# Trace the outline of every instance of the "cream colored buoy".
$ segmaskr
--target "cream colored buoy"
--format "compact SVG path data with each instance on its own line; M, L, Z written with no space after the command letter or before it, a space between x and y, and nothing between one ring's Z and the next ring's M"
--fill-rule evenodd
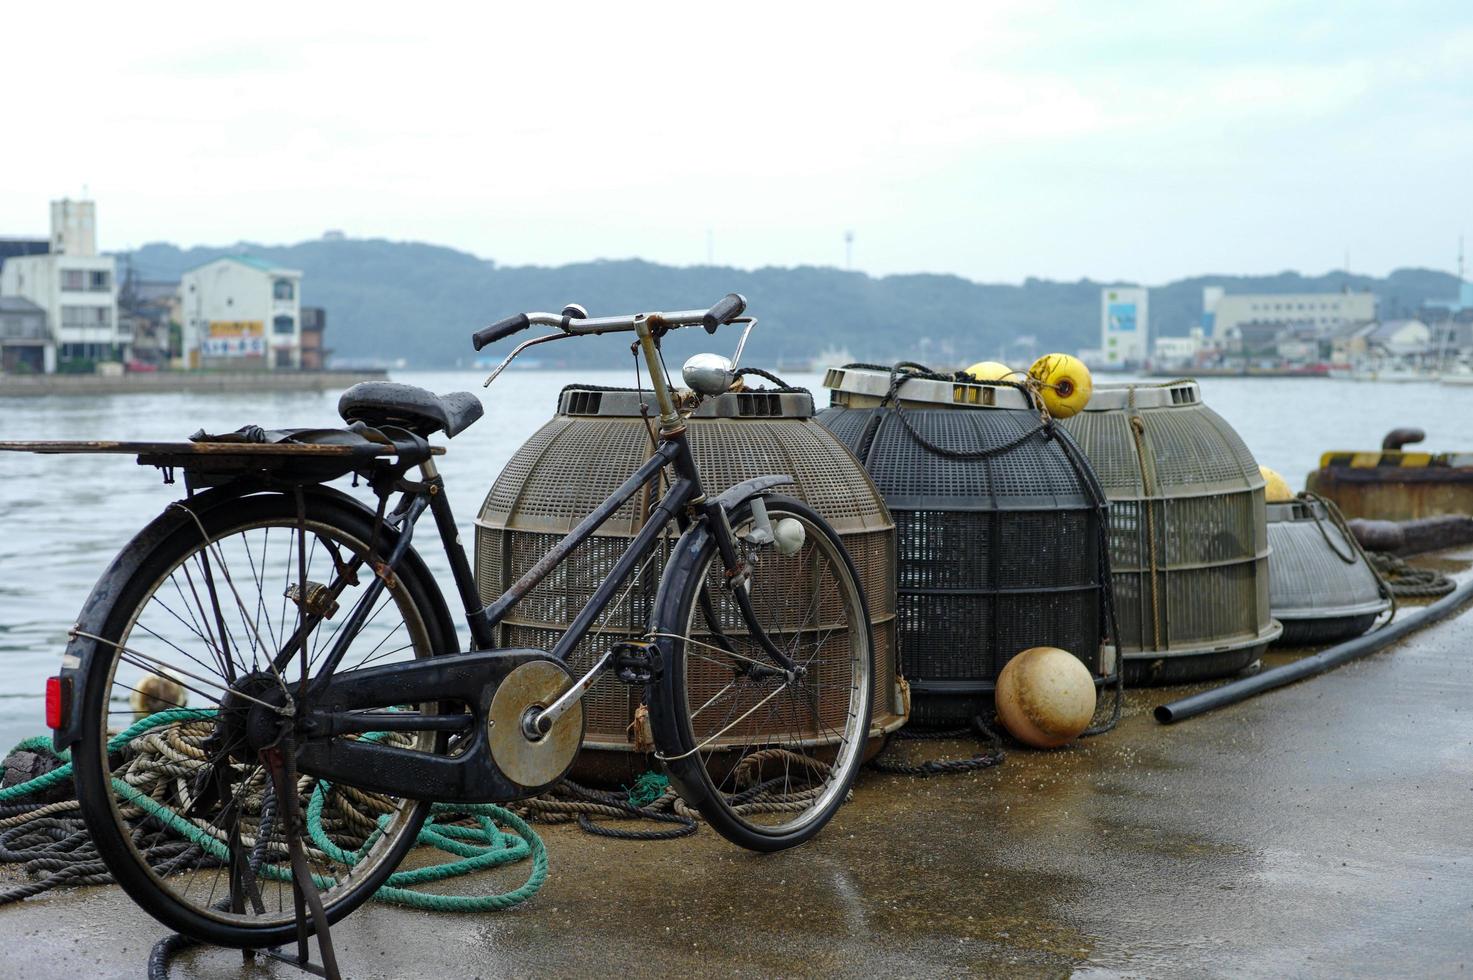
M1057 748L1074 739L1088 727L1096 708L1096 692L1089 668L1067 651L1052 647L1034 647L1021 652L1006 664L998 678L995 695L998 716L1009 732L1022 743L1040 748Z
M1292 501L1294 496L1285 479L1273 469L1260 465L1260 472L1265 481L1265 499L1267 503L1282 503Z
M1008 380L1016 373L1006 364L996 361L983 361L972 365L966 369L965 373L975 379L981 381L987 381Z
M1068 418L1076 414L1086 406L1092 394L1092 377L1086 365L1077 358L1066 354L1056 353L1044 355L1035 361L1028 371L1028 377L1038 384L1045 406L1052 417L1059 419Z
M186 706L187 694L182 685L177 681L161 674L152 673L143 677L130 692L129 701L136 721L167 709Z

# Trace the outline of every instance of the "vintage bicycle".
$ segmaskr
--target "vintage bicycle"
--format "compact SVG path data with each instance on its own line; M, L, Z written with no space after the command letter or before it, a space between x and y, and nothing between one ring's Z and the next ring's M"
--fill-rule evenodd
M774 473L714 492L704 486L689 446L682 409L731 385L733 362L714 354L692 357L683 376L695 392L673 392L659 352L662 338L679 327L743 325L737 358L754 322L736 293L709 309L591 318L580 308L513 316L474 334L476 350L537 325L554 331L518 344L496 373L534 343L628 331L647 368L658 417L650 458L499 599L483 605L455 525L430 436L453 437L482 416L482 401L466 392L442 396L403 384L367 382L345 391L338 406L348 428L243 432L186 443L53 444L50 451L127 451L171 478L181 471L189 491L131 540L103 574L82 610L46 700L56 746L71 749L81 809L106 865L136 902L167 926L213 944L263 949L319 932L367 900L411 850L432 802L508 802L546 791L564 776L579 750L584 725L580 701L605 674L643 690L657 757L681 795L718 833L746 848L768 852L800 844L819 831L844 801L862 761L870 720L873 649L859 577L837 534L808 506L779 492L792 478ZM648 508L644 526L553 649L496 649L492 627L631 499ZM645 635L612 643L584 673L570 671L567 658L658 556L664 563ZM462 650L447 602L413 544L417 523L428 510L441 540L471 642ZM347 477L367 482L377 506L326 484ZM128 746L139 738L158 749L143 762ZM304 832L304 812L326 831Z

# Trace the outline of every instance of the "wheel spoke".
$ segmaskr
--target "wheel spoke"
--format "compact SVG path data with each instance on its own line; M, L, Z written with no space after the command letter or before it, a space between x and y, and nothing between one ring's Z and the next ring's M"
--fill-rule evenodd
M342 641L350 666L380 665L430 656L434 601L411 569L383 590L359 630L348 636L308 610L311 576L326 574L344 610L363 600L369 582L346 577L351 564L367 559L369 536L312 517L318 502L309 505L304 548L298 543L295 499L261 495L196 519L200 533L180 546L176 536L140 560L143 571L121 593L130 608L105 620L122 624L112 636L75 631L75 636L97 642L99 681L108 693L95 720L88 723L88 743L109 742L118 730L152 711L154 721L138 725L128 743L100 754L101 772L78 778L109 802L112 829L93 837L116 842L104 853L144 871L158 907L169 905L214 925L260 931L279 944L294 927L294 908L280 813L267 818L272 792L256 753L281 719L276 692L287 688L273 660L307 620L297 653L306 665ZM295 788L302 810L339 852L305 839L308 861L327 907L362 899L392 870L393 858L412 842L415 822L428 804L336 785L321 792L315 779L303 774ZM423 751L444 751L445 735L426 731L404 736L401 744ZM178 719L156 713L182 707L191 713ZM301 609L287 596L296 582Z

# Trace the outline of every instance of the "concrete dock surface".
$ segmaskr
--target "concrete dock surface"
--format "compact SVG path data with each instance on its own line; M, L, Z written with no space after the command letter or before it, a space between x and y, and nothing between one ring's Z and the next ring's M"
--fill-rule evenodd
M1228 977L1473 976L1473 614L1465 614L1337 671L1171 727L1157 725L1149 709L1195 688L1132 690L1125 718L1114 733L1052 753L1013 749L1002 767L974 774L920 779L864 771L853 798L815 842L776 856L744 853L706 828L681 842L638 843L595 838L568 826L540 827L551 856L551 877L534 900L508 913L441 915L372 903L333 930L345 977L934 976ZM151 945L167 933L113 887L62 890L0 910L0 976L29 978L140 977ZM205 948L178 956L170 976L185 978L297 977L299 972L264 958L246 967L236 951ZM481 893L520 885L525 864L446 883L448 891ZM902 746L924 757L975 751L975 744L938 742Z

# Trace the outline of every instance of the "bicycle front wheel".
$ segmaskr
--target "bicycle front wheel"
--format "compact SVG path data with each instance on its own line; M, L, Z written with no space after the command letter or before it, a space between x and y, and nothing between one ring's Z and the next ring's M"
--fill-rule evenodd
M254 702L285 688L297 693L304 659L309 673L338 639L347 639L341 670L430 656L454 644L454 630L432 577L411 551L354 635L339 636L355 603L375 577L368 555L386 552L388 529L375 538L371 515L336 497L308 492L301 524L294 495L261 494L193 510L194 501L177 505L131 542L113 565L130 573L113 596L101 584L90 602L109 601L101 623L83 693L80 740L74 749L74 779L83 813L100 854L118 882L141 907L174 930L217 945L260 947L284 943L296 936L291 865L284 835L286 812L258 755L246 749L246 720ZM297 803L308 824L307 858L331 922L368 899L413 845L429 804L300 777L296 783ZM392 735L396 745L427 752L445 751L443 735ZM273 664L280 650L296 648L290 662ZM299 645L290 638L308 628Z
M752 850L774 851L800 844L818 832L845 801L861 764L869 727L873 676L873 650L868 614L856 571L836 532L819 515L797 500L776 495L763 499L770 523L778 532L778 543L754 543L752 504L744 504L730 515L741 557L752 572L748 584L731 587L714 538L707 529L685 535L667 567L671 588L662 587L655 620L666 654L651 715L661 759L681 794L723 837ZM751 620L744 616L736 589L744 589L750 598ZM793 666L785 668L774 649Z

